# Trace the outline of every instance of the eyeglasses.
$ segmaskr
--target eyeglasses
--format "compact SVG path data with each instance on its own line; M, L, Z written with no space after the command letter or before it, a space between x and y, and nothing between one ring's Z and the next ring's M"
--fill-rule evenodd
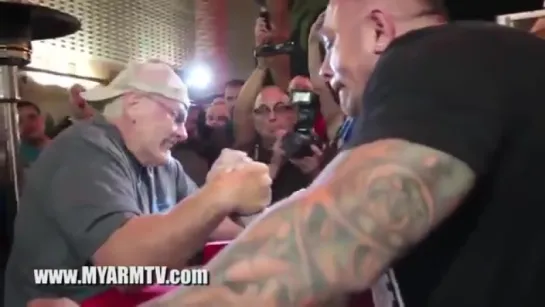
M237 98L236 96L226 96L225 99L227 102L235 102Z
M262 105L257 108L253 111L256 116L261 116L261 117L265 116L269 117L272 111L275 114L286 114L291 112L295 109L293 105L288 105L281 102L281 103L276 104L272 109L264 105Z
M185 123L187 115L187 110L183 107L177 108L171 107L166 103L162 101L159 99L153 97L147 96L147 98L154 102L170 115L174 120L174 122L178 125L182 125Z
M228 122L230 118L228 116L222 115L207 115L206 117L208 121L213 121Z

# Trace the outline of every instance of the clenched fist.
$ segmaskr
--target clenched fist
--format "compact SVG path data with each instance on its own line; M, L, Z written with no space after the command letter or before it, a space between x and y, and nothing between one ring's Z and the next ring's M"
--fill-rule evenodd
M257 213L263 210L270 204L272 195L271 188L272 180L269 174L269 167L265 164L251 160L245 153L233 150L224 149L221 154L212 167L207 177L207 181L205 187L210 189L222 202L228 204L233 213L241 215L249 215Z
M210 181L216 174L232 169L237 165L241 163L246 163L252 161L245 152L229 149L223 149L220 154L220 155L213 164L207 175L206 182Z

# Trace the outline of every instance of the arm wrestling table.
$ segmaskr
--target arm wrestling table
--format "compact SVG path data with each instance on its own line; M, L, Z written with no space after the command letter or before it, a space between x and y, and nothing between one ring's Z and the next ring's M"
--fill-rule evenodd
M142 303L167 293L177 288L176 286L158 286L153 286L145 287L137 291L123 292L117 289L112 289L89 299L83 302L81 307L102 307L106 306L127 307L134 307ZM366 291L361 293L351 295L350 300L349 307L374 307L370 291ZM217 242L209 242L204 249L204 265L209 261L226 246L228 245L229 241L219 241Z
M81 305L81 307L102 307L106 306L127 307L133 307L169 292L177 288L176 286L163 286L157 285L155 286L150 286L141 288L136 291L126 292L121 291L115 288L102 293L86 300ZM204 247L203 264L205 264L209 261L227 245L230 241L220 241L216 242L210 242Z
M150 286L134 292L125 293L117 289L112 289L85 301L82 305L82 307L101 307L105 306L128 307L132 307L162 295L177 288L174 286ZM369 290L364 292L351 295L349 302L349 307L372 307L374 306L370 292ZM205 265L209 261L226 246L228 245L229 241L219 241L217 242L210 242L205 246L203 261Z

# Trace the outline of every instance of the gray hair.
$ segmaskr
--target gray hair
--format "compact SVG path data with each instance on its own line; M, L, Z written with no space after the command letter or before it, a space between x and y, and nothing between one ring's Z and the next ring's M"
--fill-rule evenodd
M100 102L102 106L102 110L99 109L99 111L102 111L103 116L108 119L115 119L121 117L123 113L123 106L121 96L119 96L114 98L106 100Z

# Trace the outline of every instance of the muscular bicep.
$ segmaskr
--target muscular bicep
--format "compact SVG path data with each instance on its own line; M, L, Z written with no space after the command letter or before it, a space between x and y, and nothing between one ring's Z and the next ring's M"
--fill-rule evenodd
M397 248L414 243L454 211L474 184L475 174L466 163L451 155L429 147L398 139L386 139L359 146L341 153L323 172L315 184L324 187L326 192L333 200L331 207L346 219L347 223L364 233L376 228L378 233L390 237L376 242L386 243L383 249Z

